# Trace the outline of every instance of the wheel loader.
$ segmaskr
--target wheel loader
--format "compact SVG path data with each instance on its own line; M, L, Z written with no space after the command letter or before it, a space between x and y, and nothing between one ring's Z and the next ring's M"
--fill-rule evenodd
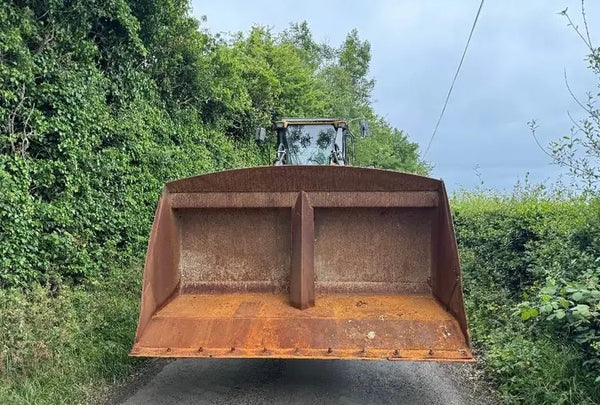
M473 361L463 301L460 266L447 195L442 181L412 174L349 165L352 136L347 122L337 119L284 119L274 124L277 152L272 166L229 170L167 182L160 198L148 244L144 271L140 315L131 356L170 357L341 359L370 359L444 361ZM265 130L260 128L256 137L264 140Z

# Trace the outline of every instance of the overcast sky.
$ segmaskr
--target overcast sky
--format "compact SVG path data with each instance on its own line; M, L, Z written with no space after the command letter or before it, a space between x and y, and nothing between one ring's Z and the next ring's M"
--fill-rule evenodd
M597 85L584 60L587 48L558 12L568 6L571 17L580 21L580 0L487 0L484 6L468 52L438 132L426 157L434 166L432 176L445 179L448 189L473 188L483 179L485 187L508 191L529 172L531 181L551 183L564 171L550 164L550 160L536 145L526 124L534 117L539 123L539 137L544 145L567 134L572 125L566 112L580 118L584 116L570 96L564 83L563 72L566 68L572 90L582 98ZM207 17L206 25L212 33L246 31L253 25L269 26L276 32L282 31L292 22L307 21L316 40L338 46L352 28L357 28L361 38L370 41L372 57L370 74L376 81L373 97L375 110L397 128L402 129L424 150L431 135L479 5L480 0L403 0L340 1L226 0L215 2L192 0L193 15ZM600 40L600 1L587 0L586 5L592 40Z

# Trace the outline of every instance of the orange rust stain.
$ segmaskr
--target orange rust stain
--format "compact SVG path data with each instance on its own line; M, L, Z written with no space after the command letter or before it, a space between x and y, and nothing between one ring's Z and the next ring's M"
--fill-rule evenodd
M472 354L457 322L431 295L358 295L330 294L317 296L315 307L300 311L290 306L288 295L267 293L230 293L226 294L187 294L176 296L172 301L155 313L135 345L132 355L166 357L245 357L312 358L378 358L471 361Z
M428 320L453 320L452 316L443 309L431 295L356 295L336 294L318 295L314 307L302 310L289 306L289 296L285 294L259 293L224 293L222 294L186 294L177 296L167 305L156 313L152 317L205 318L238 318L243 317L268 318L320 318L381 319Z

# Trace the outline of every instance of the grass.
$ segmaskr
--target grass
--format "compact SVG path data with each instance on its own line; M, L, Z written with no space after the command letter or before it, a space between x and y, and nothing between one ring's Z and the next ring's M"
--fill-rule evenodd
M137 319L141 280L141 271L138 267L126 270L90 285L75 287L63 286L57 296L56 289L37 287L28 292L13 290L0 290L0 403L21 404L57 404L61 403L80 404L94 402L115 384L123 381L141 361L127 357L132 343Z

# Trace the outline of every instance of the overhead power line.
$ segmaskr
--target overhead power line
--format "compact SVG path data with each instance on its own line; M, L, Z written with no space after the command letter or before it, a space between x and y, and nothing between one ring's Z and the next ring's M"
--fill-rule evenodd
M474 31L476 26L485 0L481 0L479 7L477 12L463 52L458 66L449 89L442 109L430 139L423 155L425 157L429 150L433 140L438 130L441 121L446 109L453 89L456 81L464 60L468 48Z

